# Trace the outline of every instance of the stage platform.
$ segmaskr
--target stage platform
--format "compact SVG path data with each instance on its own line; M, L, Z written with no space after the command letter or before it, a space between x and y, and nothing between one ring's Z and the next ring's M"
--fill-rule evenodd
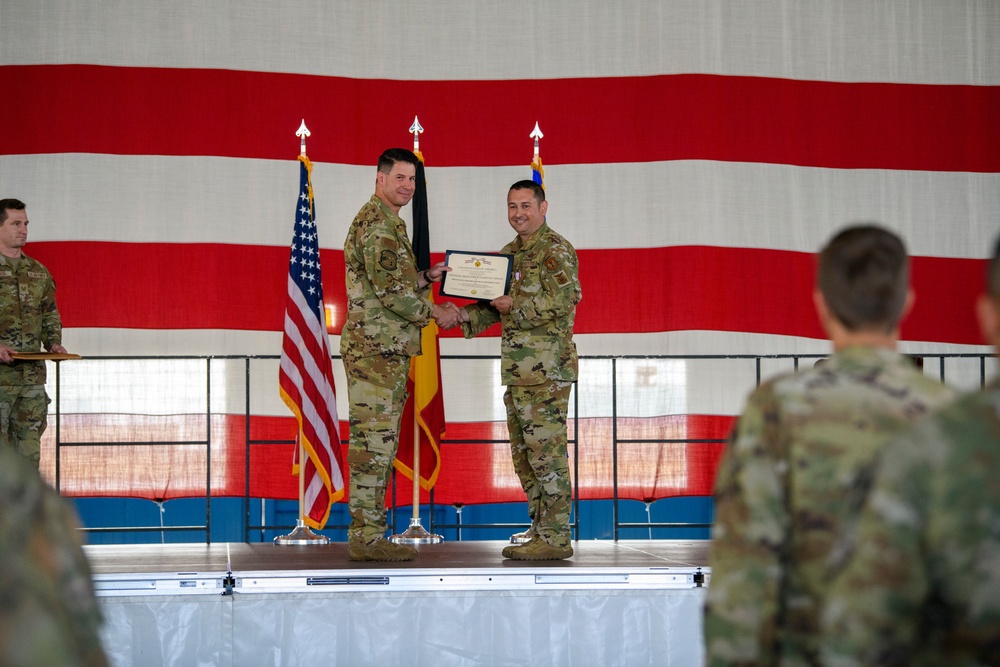
M707 572L708 541L651 541L574 541L574 557L560 561L512 561L499 555L505 542L465 541L420 546L415 561L396 563L357 563L347 559L346 542L319 546L279 546L263 543L86 546L95 577L95 587L106 618L104 641L114 665L297 665L313 659L336 665L693 665L702 663L701 608Z

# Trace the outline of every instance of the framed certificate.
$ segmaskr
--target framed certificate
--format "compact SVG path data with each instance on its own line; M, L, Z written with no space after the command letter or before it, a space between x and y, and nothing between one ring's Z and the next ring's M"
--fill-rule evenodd
M441 295L470 299L489 301L506 294L509 289L512 271L513 256L494 253L477 253L447 250L444 263L452 270L444 274L440 291Z

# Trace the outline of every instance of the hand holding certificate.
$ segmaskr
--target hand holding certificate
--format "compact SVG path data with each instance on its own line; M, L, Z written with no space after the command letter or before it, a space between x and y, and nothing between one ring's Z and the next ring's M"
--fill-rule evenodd
M507 293L511 279L513 256L494 253L476 253L447 250L445 264L452 269L445 274L440 291L441 295L470 299L490 301Z

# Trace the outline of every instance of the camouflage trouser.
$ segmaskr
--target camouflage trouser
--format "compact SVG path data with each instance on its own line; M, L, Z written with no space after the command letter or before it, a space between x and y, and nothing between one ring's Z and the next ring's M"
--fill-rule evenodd
M571 487L567 451L566 419L572 383L553 381L537 385L525 386L508 386L504 395L513 464L528 499L529 512L538 535L551 545L561 547L568 546L570 539L569 521L571 501Z
M41 436L47 426L47 416L49 400L43 385L24 385L22 386L0 386L0 446L12 447L37 466L40 460Z
M349 497L349 509L352 521L348 530L348 541L363 541L367 543L384 535L387 529L385 500L389 477L398 446L399 424L406 398L406 384L409 368L409 357L392 355L356 358L345 355L344 362L348 383L350 434L348 461L350 472Z

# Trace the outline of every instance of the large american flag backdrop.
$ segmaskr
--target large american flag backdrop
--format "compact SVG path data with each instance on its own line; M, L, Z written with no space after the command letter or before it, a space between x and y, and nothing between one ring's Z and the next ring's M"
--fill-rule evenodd
M550 224L578 247L584 297L577 316L577 341L584 361L579 388L579 483L583 497L607 497L611 488L611 435L636 440L722 438L755 380L752 361L611 360L602 356L827 352L810 303L814 252L840 225L875 220L903 234L912 253L917 303L903 330L904 350L947 352L984 351L973 319L973 303L1000 212L1000 3L933 0L838 3L558 0L329 3L258 0L92 3L63 0L15 0L0 4L0 195L24 199L32 222L27 252L47 264L56 279L66 347L87 356L277 355L280 351L291 225L287 204L296 197L297 127L306 119L318 199L324 285L334 350L344 311L342 240L355 213L373 190L376 157L387 146L409 146L408 128L417 114L424 128L434 258L448 249L495 251L514 236L504 216L507 186L530 175L532 127L540 125ZM295 426L275 392L276 362L252 373L249 401L245 368L219 360L87 360L62 364L61 438L76 441L211 440L213 494L244 493L245 439L291 439ZM61 485L67 493L169 498L205 492L204 447L67 447L61 454ZM505 437L497 363L448 360L448 354L497 355L498 332L474 342L444 333L442 370L450 440L491 440ZM618 470L622 495L642 499L710 492L719 445L677 443L623 446ZM522 497L503 443L444 446L435 497L442 502L507 501ZM251 494L295 498L289 446L252 446ZM43 465L53 472L51 432ZM764 375L784 369L778 361L764 365ZM346 416L346 390L337 411Z

